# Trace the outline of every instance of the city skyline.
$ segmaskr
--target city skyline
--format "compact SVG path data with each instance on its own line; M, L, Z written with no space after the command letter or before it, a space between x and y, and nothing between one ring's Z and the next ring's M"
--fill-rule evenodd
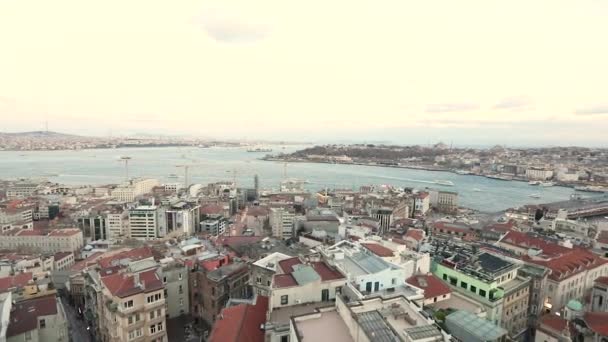
M178 3L114 2L94 5L62 0L51 3L40 2L37 12L21 2L0 3L0 36L8 53L0 55L0 114L5 132L43 130L47 120L51 130L75 134L102 136L139 133L257 139L321 141L384 141L409 145L440 141L464 145L561 145L606 146L602 135L608 127L608 102L603 87L608 74L603 62L608 59L608 48L602 42L608 5L600 1L536 2L468 1L466 5L440 2L364 1L355 3L310 1L305 4L265 0L252 4L245 1L182 1Z

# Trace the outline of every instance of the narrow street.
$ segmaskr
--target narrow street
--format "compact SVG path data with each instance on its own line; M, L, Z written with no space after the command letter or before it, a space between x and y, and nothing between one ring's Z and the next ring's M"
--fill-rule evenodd
M66 313L66 317L68 324L69 333L71 337L71 341L78 342L93 342L86 328L86 324L82 316L79 316L75 310L67 301L63 296L61 299L64 309Z

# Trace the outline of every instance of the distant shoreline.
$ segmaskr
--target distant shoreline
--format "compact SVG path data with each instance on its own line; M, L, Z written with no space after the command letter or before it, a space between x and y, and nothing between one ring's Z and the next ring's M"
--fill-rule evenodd
M529 182L529 179L518 178L514 178L510 180L492 179L487 175L471 173L465 174L458 174L455 170L444 168L440 168L428 166L402 165L396 165L372 163L352 162L353 163L335 162L326 161L318 160L320 161L304 160L287 160L273 157L269 158L258 158L263 161L269 161L293 163L301 163L324 164L354 165L387 168L414 169L412 170L430 171L445 172L455 174L462 176L475 176L505 182L515 181L520 182ZM555 186L567 188L573 188L577 185L555 182Z

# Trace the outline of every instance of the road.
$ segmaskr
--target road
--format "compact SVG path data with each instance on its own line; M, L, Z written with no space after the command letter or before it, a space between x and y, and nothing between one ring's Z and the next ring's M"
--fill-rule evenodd
M73 307L62 297L62 303L64 307L68 321L69 333L71 337L71 341L78 342L93 342L91 338L89 333L86 328L86 324L83 318L79 316Z

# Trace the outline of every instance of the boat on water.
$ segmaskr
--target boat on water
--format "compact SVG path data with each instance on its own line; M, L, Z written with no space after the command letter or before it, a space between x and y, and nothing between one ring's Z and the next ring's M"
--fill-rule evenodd
M531 181L527 183L530 185L536 186L541 184L541 182L539 181Z
M454 186L454 183L448 180L435 180L434 183L439 185L450 186Z
M491 179L493 179L505 181L512 181L513 179L513 177L512 176L504 175L487 175L484 177Z
M577 191L585 192L602 193L608 193L608 188L603 187L599 186L576 186L574 189Z
M541 198L541 195L536 193L534 194L530 194L529 197L537 199Z
M478 188L473 188L473 191L476 192L482 192L482 190Z
M550 187L555 185L555 183L551 182L540 182L540 184L539 185L543 187Z
M469 175L471 172L470 171L462 170L457 170L454 172L460 175Z
M170 174L166 177L168 178L173 179L175 179L179 177L175 174Z
M270 148L251 148L247 149L247 152L272 152L272 149Z

